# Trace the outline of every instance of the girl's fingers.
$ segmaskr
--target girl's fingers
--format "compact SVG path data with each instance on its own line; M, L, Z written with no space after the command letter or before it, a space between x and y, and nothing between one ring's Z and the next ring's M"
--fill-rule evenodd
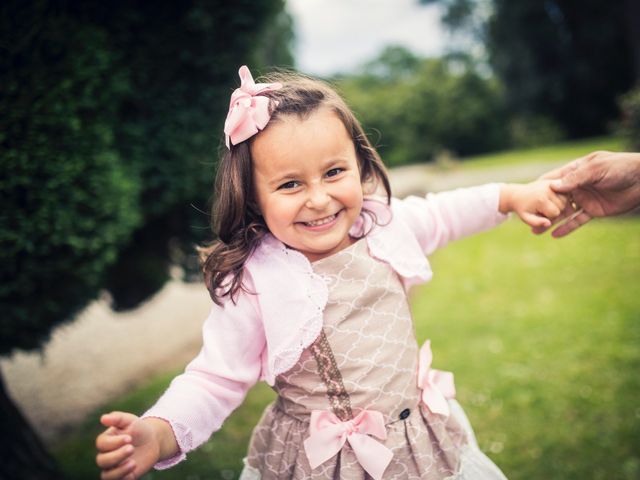
M103 470L108 470L117 467L127 460L132 454L135 448L131 445L125 445L113 451L99 453L96 457L96 462L99 468Z
M115 468L107 470L103 470L101 473L101 480L118 480L131 479L135 478L133 474L135 467L135 463L133 460L129 460L124 463L120 465Z
M112 451L124 445L130 444L132 441L132 437L129 435L124 435L114 434L114 432L109 429L104 433L98 436L96 440L96 447L99 452L107 452Z
M562 214L562 208L551 202L549 202L543 206L540 213L545 217L550 220L549 226L552 220L558 217Z
M113 427L122 429L126 428L134 421L139 417L129 413L115 411L101 416L100 421L104 426L109 427Z
M575 214L576 212L571 205L567 203L564 207L559 207L559 212L555 215L549 215L550 219L550 223L545 226L539 227L533 227L531 231L535 234L540 234L544 233L548 230L554 225L559 223Z
M521 215L521 219L527 224L537 230L538 229L547 228L551 226L551 222L548 218L527 212L523 212Z
M566 206L570 204L569 200L569 196L565 195L554 195L551 197L551 201L556 205L558 209L562 211L566 208Z

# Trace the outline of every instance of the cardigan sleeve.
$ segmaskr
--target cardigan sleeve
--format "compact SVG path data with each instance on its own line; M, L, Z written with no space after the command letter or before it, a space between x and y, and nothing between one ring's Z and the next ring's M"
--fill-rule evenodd
M429 194L425 197L411 196L403 200L398 200L393 206L394 215L398 215L412 230L426 256L450 242L489 229L501 223L508 216L499 212L499 207L500 184L488 184L475 187L458 189L434 194Z
M188 364L184 373L176 377L154 406L141 417L155 417L163 419L170 424L180 449L179 454L155 465L155 469L163 469L175 465L184 459L187 453L208 440L212 433L220 429L224 421L243 401L247 392L258 380L261 374L262 356L266 343L262 323L249 294L241 291L235 304L228 300L221 306L214 304L203 326L203 345L197 357Z

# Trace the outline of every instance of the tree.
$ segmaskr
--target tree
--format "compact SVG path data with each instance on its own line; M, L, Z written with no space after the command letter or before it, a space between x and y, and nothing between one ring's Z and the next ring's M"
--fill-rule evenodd
M610 123L618 117L617 97L629 89L633 83L632 56L629 39L625 33L625 8L622 2L605 3L595 0L576 2L565 0L541 2L536 1L514 2L495 0L495 11L488 24L488 47L491 63L497 74L505 83L508 101L514 111L546 115L556 120L572 138L604 133Z
M180 262L192 275L200 275L193 246L210 238L208 205L212 190L214 168L231 87L237 84L237 70L241 64L250 64L255 72L271 61L293 63L290 52L292 33L290 20L283 10L283 0L239 1L145 2L131 6L131 2L121 0L118 9L113 9L113 2L93 2L91 9L85 8L81 15L107 28L120 55L120 64L130 72L132 88L124 102L115 133L120 154L142 180L141 205L143 221L106 275L106 287L113 296L112 307L118 310L133 308L159 289L169 277L169 265Z
M215 154L232 86L237 82L237 66L269 58L269 48L257 52L258 39L272 31L279 60L286 57L287 24L269 26L284 8L282 0L244 1L76 2L10 0L0 6L0 110L1 194L4 214L0 215L0 307L4 315L0 327L0 356L18 349L37 349L45 343L53 327L70 319L107 286L119 307L132 307L158 289L167 277L172 252L189 251L193 243L206 236L208 219L190 205L204 207L211 192ZM28 480L62 478L35 434L8 396L0 378L0 478ZM129 279L135 279L137 289L132 296L126 287Z
M570 0L552 0L548 1L526 0L515 2L504 0L419 0L423 3L440 3L445 10L444 21L452 30L468 32L485 45L490 65L505 87L506 97L511 112L525 118L551 117L571 138L603 133L618 115L617 98L640 80L640 6L636 0L608 3L597 0L576 1Z
M6 33L2 59L0 109L4 112L0 125L3 175L0 180L4 213L0 218L0 308L4 315L0 328L0 354L8 354L14 349L35 349L46 341L52 328L77 312L96 296L104 269L115 260L119 248L141 219L137 205L138 187L114 146L113 128L116 112L114 105L128 87L127 81L114 70L114 57L106 46L107 39L103 32L79 23L46 3L41 3L31 9L5 4L2 17L14 20ZM60 478L42 445L21 414L9 400L0 377L1 433L3 449L0 455L0 467L8 478L33 479Z
M403 48L394 46L386 49L374 60L366 64L358 74L338 79L338 84L350 104L363 123L366 131L379 132L379 137L373 139L386 163L392 165L430 161L443 150L449 150L458 155L470 155L506 147L509 141L499 85L492 78L486 78L478 72L476 65L469 57L460 55L435 59L420 58Z

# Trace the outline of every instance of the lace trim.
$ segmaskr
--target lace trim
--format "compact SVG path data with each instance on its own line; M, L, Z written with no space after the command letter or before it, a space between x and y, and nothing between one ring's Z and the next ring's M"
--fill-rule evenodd
M274 247L281 253L286 256L292 269L306 276L310 279L306 293L309 309L299 314L305 317L300 323L300 329L295 344L274 352L269 366L272 373L271 384L276 376L289 370L295 365L304 350L312 344L321 332L323 321L323 314L328 298L328 289L322 277L313 272L311 264L302 253L288 248L281 242L277 241L278 246Z
M239 477L239 480L261 480L261 474L259 470L249 465L246 456L243 460L244 465Z
M318 338L312 345L310 349L317 363L319 375L327 388L327 395L329 399L333 413L342 421L346 421L353 418L353 414L349 396L343 383L341 373L338 368L332 350L325 333L323 330Z
M158 418L165 421L170 425L179 448L179 452L172 457L154 464L154 469L159 470L167 469L183 461L186 457L186 452L193 450L193 440L191 430L186 426L179 423L173 422L165 418L152 415L147 416L143 416L143 418Z
M490 460L477 446L471 445L464 445L460 451L460 457L461 461L459 471L455 474L446 478L445 480L507 480L507 478L497 465Z

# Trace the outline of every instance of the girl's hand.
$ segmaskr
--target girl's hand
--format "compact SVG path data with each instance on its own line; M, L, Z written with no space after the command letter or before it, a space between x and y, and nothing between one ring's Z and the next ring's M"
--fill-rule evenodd
M159 419L146 419L142 420L133 414L122 412L112 412L102 416L100 420L102 424L108 428L96 438L96 446L99 453L96 458L96 462L101 471L101 480L113 480L117 479L134 480L140 477L152 467L160 458L160 443L154 427L154 421L167 423Z
M520 217L522 221L531 226L535 231L548 228L553 224L553 220L560 216L567 206L568 200L566 196L554 192L551 188L551 180L539 180L526 184L503 184L500 194L500 200L499 209L501 213L515 212Z

